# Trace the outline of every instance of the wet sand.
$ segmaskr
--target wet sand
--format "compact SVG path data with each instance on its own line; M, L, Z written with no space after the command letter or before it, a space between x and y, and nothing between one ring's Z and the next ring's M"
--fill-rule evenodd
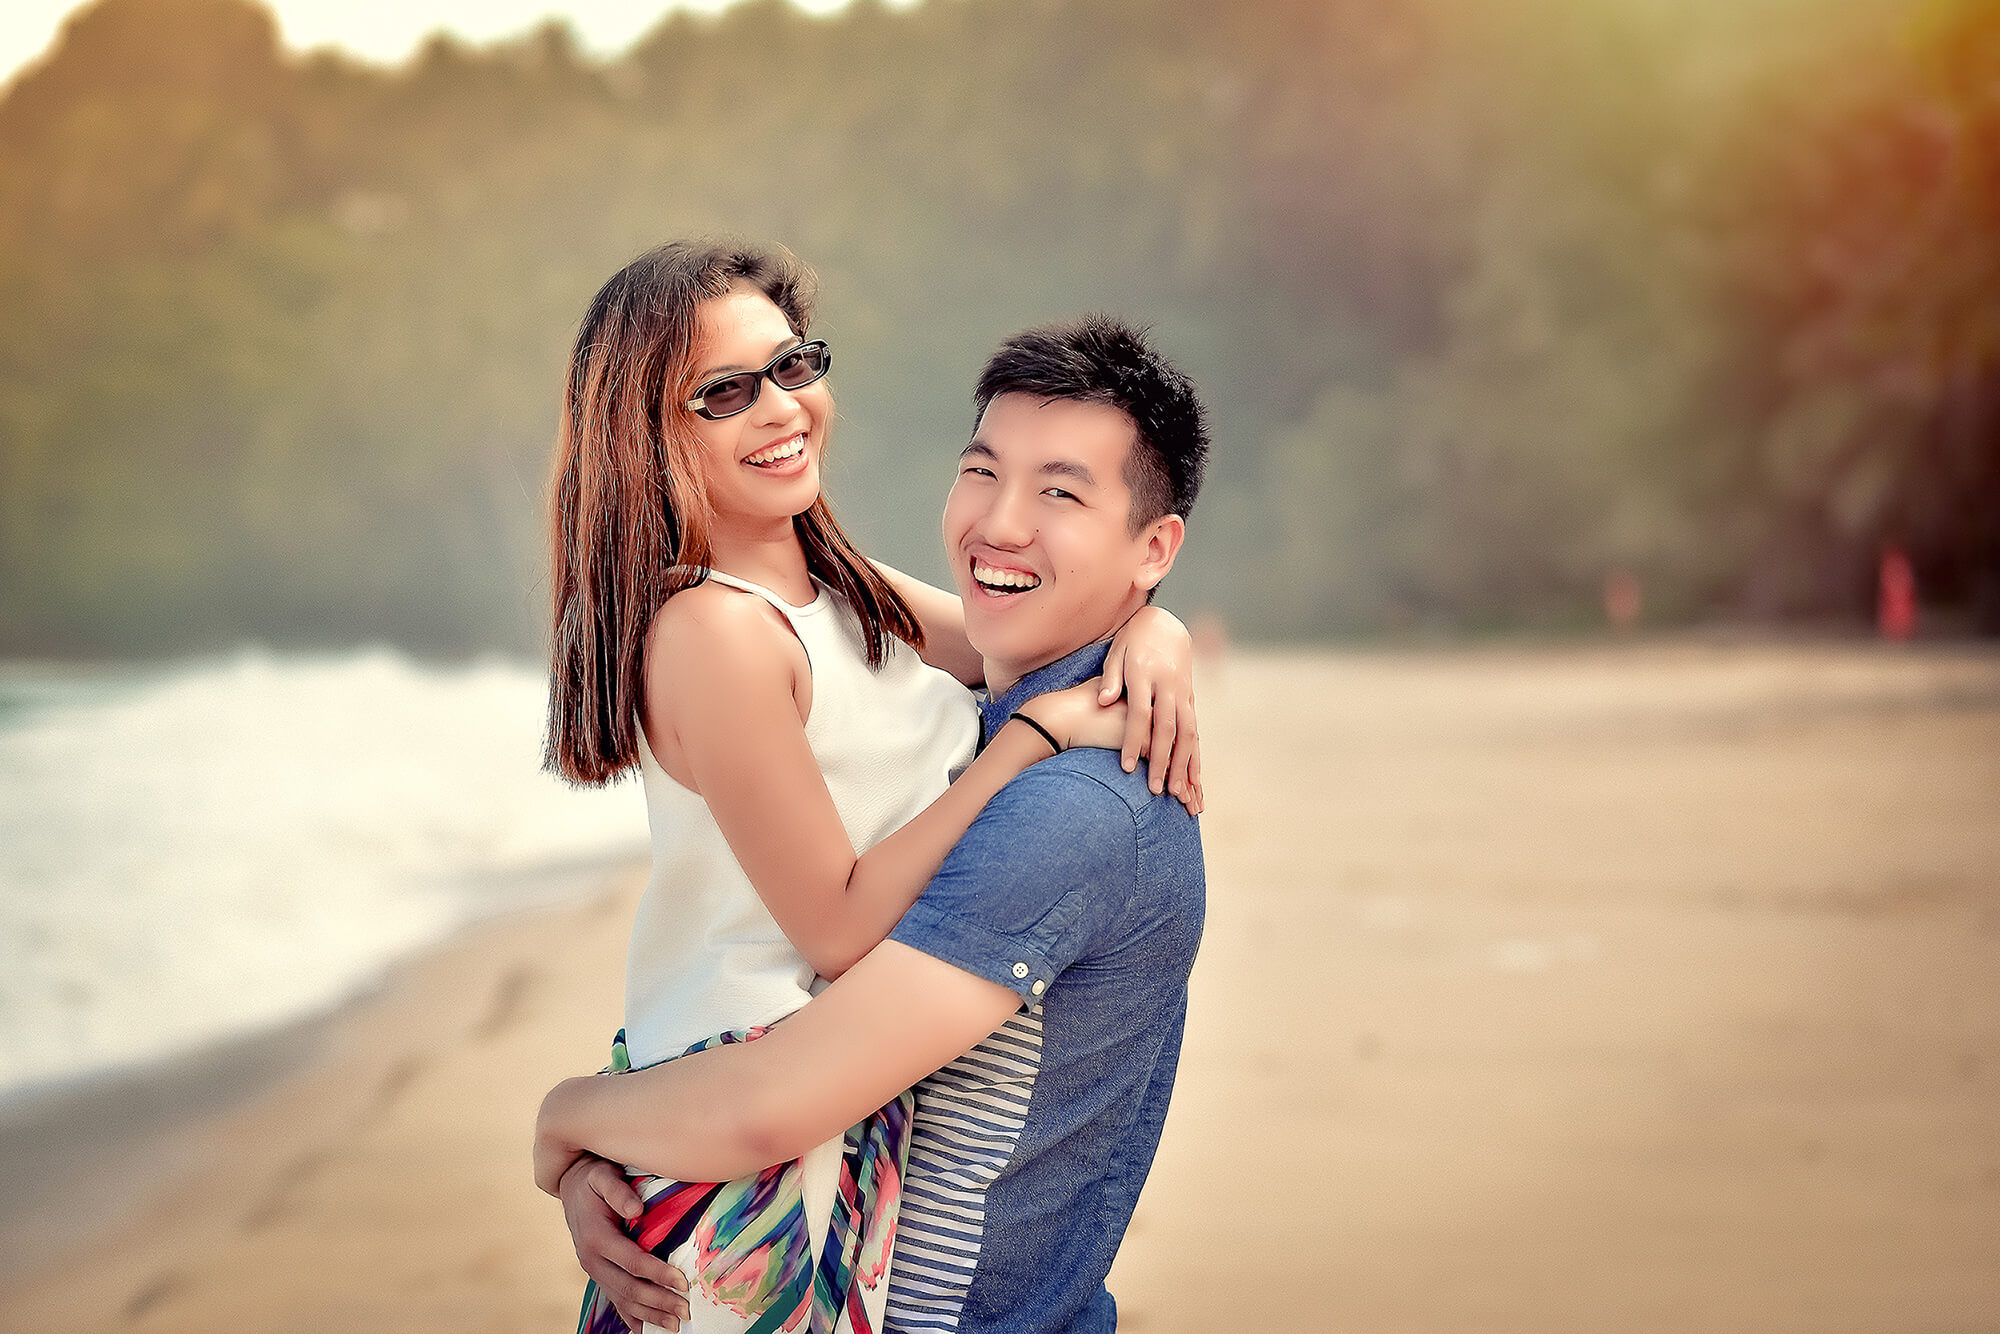
M2000 1330L2000 652L1854 645L1675 644L1232 656L1202 676L1211 908L1178 1092L1161 1153L1111 1284L1130 1334L1226 1330L1895 1332ZM170 1132L179 1177L87 1244L0 1287L0 1329L567 1331L580 1285L555 1206L527 1183L526 1132L541 1091L559 1076L595 1066L617 1010L622 942L638 883L628 872L592 904L498 923L400 974L318 1042L309 1068L260 1095ZM40 1205L110 1216L111 1200Z

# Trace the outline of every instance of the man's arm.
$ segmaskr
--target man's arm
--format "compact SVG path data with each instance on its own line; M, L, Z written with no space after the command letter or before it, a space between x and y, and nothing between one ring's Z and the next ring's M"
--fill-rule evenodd
M566 1080L546 1097L537 1125L536 1183L552 1193L568 1164L585 1151L652 1173L684 1181L723 1181L747 1176L836 1136L987 1037L1022 1003L1016 992L892 939L879 945L819 996L753 1043L724 1045L641 1071Z
M1133 894L1137 849L1135 815L1113 786L1078 767L1102 762L1091 758L1033 765L991 800L894 933L813 1000L752 1043L723 1045L638 1072L564 1081L545 1099L535 1142L536 1183L550 1192L580 1151L683 1181L729 1181L798 1155L842 1132L991 1034L1024 1002L1043 995L1062 971L1085 953Z

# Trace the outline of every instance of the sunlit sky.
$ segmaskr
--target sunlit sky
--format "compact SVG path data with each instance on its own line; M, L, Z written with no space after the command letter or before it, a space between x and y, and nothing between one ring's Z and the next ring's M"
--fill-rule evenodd
M468 40L481 43L520 33L553 14L567 19L587 49L603 55L618 51L650 29L670 8L714 13L737 0L506 0L263 0L276 15L287 47L305 49L331 45L378 62L397 62L411 53L429 33L442 28ZM49 50L66 15L81 6L73 0L0 0L0 82ZM818 14L843 8L849 0L790 0L801 9ZM890 0L891 4L902 8L913 0Z

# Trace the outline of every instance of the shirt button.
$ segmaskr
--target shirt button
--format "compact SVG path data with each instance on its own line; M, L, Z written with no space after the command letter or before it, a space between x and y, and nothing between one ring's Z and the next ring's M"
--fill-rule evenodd
M1044 981L1037 979L1032 985L1031 990L1032 994L1038 996L1044 993L1046 986Z
M1012 967L1013 976L1017 978L1025 978L1030 971L1028 965L1024 962L1016 962Z

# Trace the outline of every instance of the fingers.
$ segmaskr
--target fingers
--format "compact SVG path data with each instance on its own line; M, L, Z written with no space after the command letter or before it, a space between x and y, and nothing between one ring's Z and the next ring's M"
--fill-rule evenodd
M688 1314L684 1303L677 1307L653 1307L641 1302L628 1303L612 1297L612 1304L620 1317L633 1334L641 1334L646 1324L672 1331L678 1331Z
M1168 772L1167 783L1169 790L1182 799L1192 815L1198 813L1192 795L1189 774L1199 750L1192 700L1181 703L1178 712L1178 722L1175 744Z
M620 1231L615 1237L593 1237L593 1254L584 1265L588 1273L594 1265L623 1280L623 1286L637 1297L650 1303L685 1294L688 1282L682 1273L664 1260L641 1247ZM600 1285L611 1291L618 1290L600 1278Z
M1152 712L1152 730L1148 758L1148 782L1150 790L1156 795L1164 793L1170 770L1172 754L1178 729L1178 710L1171 698L1155 696Z
M598 1285L625 1319L636 1329L642 1320L662 1325L683 1320L688 1316L688 1300L683 1292L632 1272L642 1267L627 1254L613 1255L607 1252L590 1258L584 1265L585 1271ZM649 1274L670 1273L684 1289L685 1279L662 1260L641 1250L634 1245L633 1249L650 1262Z
M1128 774L1135 770L1138 760L1145 752L1147 741L1149 720L1153 711L1154 701L1150 690L1136 686L1128 694L1128 709L1125 734L1121 750L1121 766Z
M1200 812L1199 796L1191 790L1184 790L1174 794L1179 799L1190 816L1198 816Z
M562 1196L565 1215L580 1266L605 1294L631 1329L640 1329L646 1321L666 1329L677 1329L687 1314L686 1279L678 1270L636 1243L625 1231L622 1219L644 1211L637 1192L617 1165L597 1159L564 1175Z
M1099 705L1108 705L1115 701L1123 691L1125 682L1124 654L1121 648L1108 654L1101 673L1101 683L1098 699Z
M600 1288L629 1326L636 1330L645 1322L674 1329L689 1316L689 1306L686 1297L658 1288L642 1289L627 1275L622 1279L613 1271L602 1277L594 1276Z
M629 1220L638 1217L643 1210L643 1202L624 1172L615 1165L605 1160L594 1160L584 1174L588 1185L603 1201L622 1217Z

